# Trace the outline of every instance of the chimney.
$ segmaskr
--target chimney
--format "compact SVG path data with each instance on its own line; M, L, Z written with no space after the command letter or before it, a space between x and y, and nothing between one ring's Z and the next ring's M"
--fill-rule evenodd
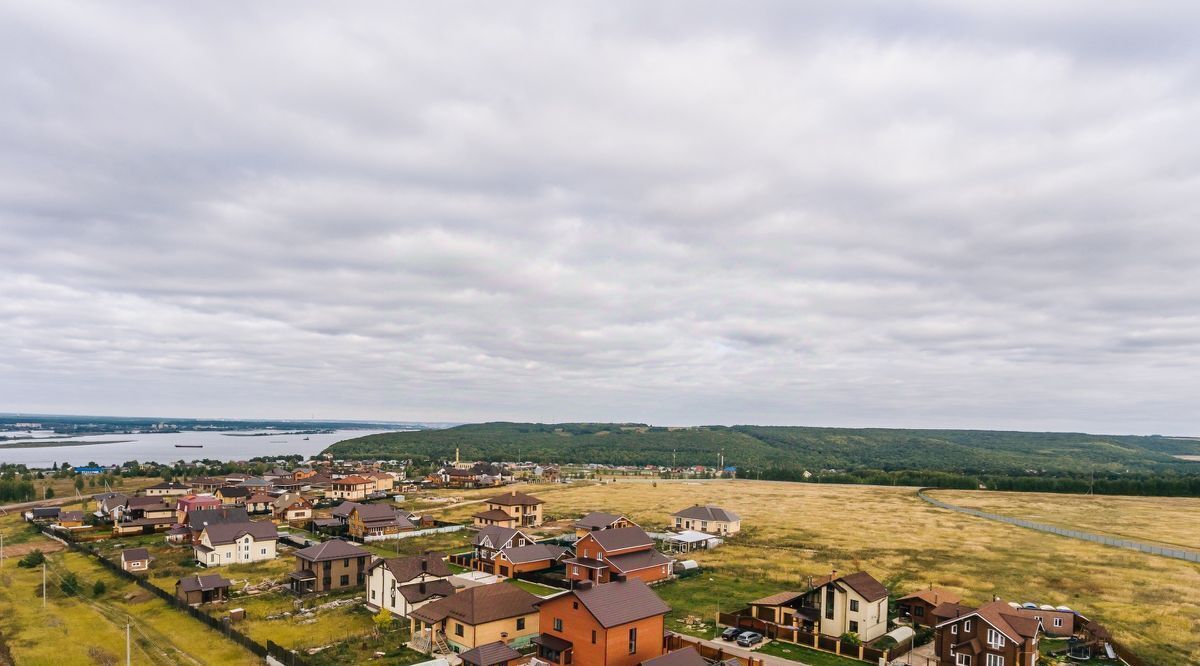
M428 561L426 557L422 557L420 561L421 561L421 568L422 572L423 572L427 571L428 565Z
M515 489L514 488L511 492L512 497L515 497L517 493L517 490Z

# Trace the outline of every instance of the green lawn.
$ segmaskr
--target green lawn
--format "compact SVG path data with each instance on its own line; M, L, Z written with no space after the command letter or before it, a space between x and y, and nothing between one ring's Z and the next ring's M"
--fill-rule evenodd
M565 591L562 589L516 579L509 579L509 582L533 594L540 596L546 596L555 594Z
M862 666L865 662L855 659L844 657L781 641L771 641L759 648L758 652L788 659L799 661L812 666Z

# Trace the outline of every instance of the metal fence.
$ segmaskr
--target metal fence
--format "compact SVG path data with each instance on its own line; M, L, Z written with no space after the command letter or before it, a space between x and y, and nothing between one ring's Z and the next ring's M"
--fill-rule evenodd
M362 541L369 542L410 538L442 533L456 532L464 529L464 525L449 525L445 526L424 529L407 532L376 536L365 536Z
M918 496L924 501L940 508L999 522L1058 535L1115 547L1133 550L1145 553L1200 563L1200 552L1183 549L1171 548L1054 526L954 505L932 498L924 493L932 488L923 488L918 491Z

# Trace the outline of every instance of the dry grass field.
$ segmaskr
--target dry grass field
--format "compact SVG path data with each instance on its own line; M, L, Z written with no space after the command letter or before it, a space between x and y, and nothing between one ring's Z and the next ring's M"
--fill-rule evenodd
M744 534L718 550L694 555L708 569L704 575L659 588L678 613L691 612L711 617L718 604L726 610L768 592L802 586L808 578L836 569L845 573L863 568L901 593L932 584L959 590L969 602L982 603L997 595L1009 600L1068 605L1107 625L1120 641L1154 664L1200 664L1200 566L1022 529L934 508L918 499L913 488L802 484L746 481L658 481L628 480L606 485L534 486L523 489L547 500L546 514L557 517L577 516L592 509L625 513L648 529L665 527L670 513L693 503L716 503L739 512L743 516ZM1118 507L1141 506L1132 516L1150 520L1155 502L1173 511L1181 505L1173 499L1141 499L1131 503L1114 502L1116 514L1106 517L1112 524L1126 523ZM477 504L448 510L438 517L464 519L479 509ZM496 491L454 492L465 499L483 497ZM1162 537L1181 538L1180 533L1163 533ZM955 501L972 493L955 493ZM987 501L993 493L977 493Z
M933 497L952 504L1069 528L1152 543L1200 550L1200 498L1086 496L1038 493L989 492L939 490L928 493Z

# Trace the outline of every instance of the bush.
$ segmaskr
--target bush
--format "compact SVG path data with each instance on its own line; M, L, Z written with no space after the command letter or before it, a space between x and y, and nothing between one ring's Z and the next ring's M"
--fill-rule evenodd
M854 632L846 632L839 637L839 639L842 643L857 646L863 644L858 634Z
M45 562L45 557L41 550L33 550L18 561L18 566L24 568L31 568L39 566Z
M913 640L914 647L924 645L932 641L934 637L934 629L931 627L921 626L915 633Z
M92 589L92 593L94 597L99 597L103 595L106 591L106 586L102 580L97 580L94 584Z
M77 576L73 573L67 573L63 578L60 584L60 588L63 593L68 596L76 595L79 592L80 586Z

